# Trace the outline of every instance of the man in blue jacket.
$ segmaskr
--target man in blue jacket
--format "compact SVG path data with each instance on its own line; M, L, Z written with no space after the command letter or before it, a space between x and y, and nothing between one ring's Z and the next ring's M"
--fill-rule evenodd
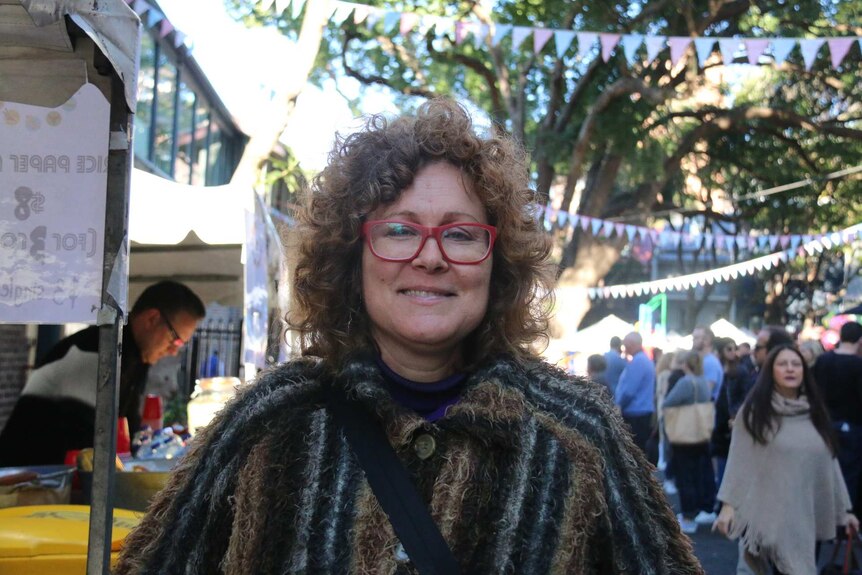
M630 426L636 443L641 449L645 451L647 441L650 435L654 409L655 369L652 361L643 350L642 337L635 331L625 336L623 343L626 353L631 359L623 371L618 382L615 392L614 399L621 411L623 418Z

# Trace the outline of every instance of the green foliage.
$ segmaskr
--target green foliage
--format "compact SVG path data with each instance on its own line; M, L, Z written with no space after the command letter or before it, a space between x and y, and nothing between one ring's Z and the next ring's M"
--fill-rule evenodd
M718 59L709 60L710 73L699 68L691 52L683 69L671 69L666 50L652 64L642 60L629 66L619 46L608 62L579 61L576 39L560 61L553 37L538 56L532 52L532 36L513 51L511 34L493 49L489 39L477 44L472 35L457 44L454 32L401 35L397 26L385 32L383 17L372 28L349 17L341 27L327 27L312 82L349 76L366 85L388 87L400 105L413 106L417 96L450 95L484 112L520 138L531 153L533 174L544 187L541 193L572 171L583 179L609 153L623 158L620 169L611 174L610 196L592 200L593 216L616 216L628 222L646 224L666 215L650 217L649 210L673 208L701 213L698 217L717 218L739 229L779 230L800 233L843 227L861 219L859 179L821 180L828 173L862 164L862 88L859 46L854 46L837 73L831 66L827 47L821 49L812 71L805 71L797 48L784 66L730 66L717 77ZM752 0L748 3L708 0L685 2L593 2L562 0L499 0L495 2L391 2L372 0L364 3L381 9L506 24L565 30L681 36L804 37L858 35L862 0ZM286 14L264 13L254 0L226 0L234 15L250 25L273 25L295 38L301 24ZM751 192L811 177L815 184L761 199L750 197ZM716 195L729 194L731 211L714 215ZM641 88L628 87L598 107L624 81ZM705 189L693 190L685 185L691 176L699 179ZM584 156L575 154L577 144L583 144ZM573 265L590 265L575 258Z

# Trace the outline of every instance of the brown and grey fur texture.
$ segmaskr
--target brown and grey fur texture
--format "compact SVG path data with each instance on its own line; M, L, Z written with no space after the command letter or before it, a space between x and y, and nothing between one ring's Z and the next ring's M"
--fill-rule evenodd
M411 563L397 560L398 541L339 428L334 425L326 401L330 385L340 385L375 412L464 571L470 574L698 574L702 571L642 453L634 446L604 388L537 361L522 365L506 357L487 363L468 378L461 401L433 424L395 404L381 385L381 374L372 358L353 358L334 377L325 362L306 358L287 363L264 374L224 409L200 436L140 525L127 539L116 574L293 573L416 573ZM413 440L419 433L432 433L438 446L430 457L422 461L414 451Z

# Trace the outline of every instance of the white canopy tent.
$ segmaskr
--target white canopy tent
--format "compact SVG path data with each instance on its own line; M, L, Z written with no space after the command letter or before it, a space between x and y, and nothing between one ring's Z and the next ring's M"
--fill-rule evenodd
M254 213L254 195L252 191L229 185L202 187L181 184L135 169L132 175L129 223L129 238L131 242L129 278L130 301L134 301L145 287L162 279L171 278L186 284L206 303L214 302L227 306L241 307L244 303L242 250L246 240L246 212Z

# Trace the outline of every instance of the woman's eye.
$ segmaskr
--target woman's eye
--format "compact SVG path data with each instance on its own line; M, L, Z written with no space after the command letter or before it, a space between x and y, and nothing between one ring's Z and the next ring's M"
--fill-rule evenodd
M466 228L450 228L444 232L444 238L449 240L458 241L476 241L475 235L470 229Z
M408 237L418 235L418 230L410 226L399 224L389 224L386 230L386 237Z

